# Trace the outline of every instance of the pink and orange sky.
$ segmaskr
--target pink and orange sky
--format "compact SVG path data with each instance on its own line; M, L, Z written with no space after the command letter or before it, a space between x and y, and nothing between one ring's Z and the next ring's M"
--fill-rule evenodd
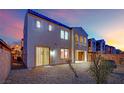
M90 10L84 9L80 9L76 10L76 9L69 10L51 9L53 10L49 9L44 10L44 9L42 10L34 10L37 11L51 18L56 20L69 26L79 26L83 27L88 34L90 39L91 38L94 37L94 38L99 39L105 39L106 43L122 50L124 50L124 10L117 10L112 9L108 10L88 9ZM6 41L6 42L11 43L18 41L22 38L23 38L23 31L24 19L26 11L27 10L0 10L0 38L1 38Z

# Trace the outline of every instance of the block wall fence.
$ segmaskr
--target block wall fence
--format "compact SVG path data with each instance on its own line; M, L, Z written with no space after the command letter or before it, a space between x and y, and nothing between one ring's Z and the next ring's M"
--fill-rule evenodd
M0 50L0 85L2 82L3 84L6 79L10 71L11 67L11 53L8 51L1 49Z

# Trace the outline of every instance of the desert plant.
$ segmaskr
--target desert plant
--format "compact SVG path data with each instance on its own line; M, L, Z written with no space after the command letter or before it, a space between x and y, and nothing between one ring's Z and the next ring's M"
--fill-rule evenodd
M97 84L101 84L106 83L108 75L111 73L111 68L107 62L104 61L106 60L102 57L101 56L100 54L98 57L96 57L94 61L91 65L89 69L89 71L91 75L95 80Z

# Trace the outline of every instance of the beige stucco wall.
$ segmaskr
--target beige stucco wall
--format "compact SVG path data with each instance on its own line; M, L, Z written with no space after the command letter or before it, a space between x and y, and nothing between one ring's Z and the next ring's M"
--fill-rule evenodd
M124 54L98 54L96 55L101 55L103 57L107 60L113 60L117 63L115 64L120 64L120 60L121 58L124 59ZM92 53L88 53L88 60L89 62L93 62L93 61L95 58L96 54ZM121 64L124 64L124 61L122 61Z
M8 75L11 67L11 55L9 51L7 51L0 49L0 83L4 83L4 82Z
M124 54L102 54L103 57L107 60L113 60L117 63L115 64L120 64L120 58L124 58ZM121 63L124 64L124 62Z

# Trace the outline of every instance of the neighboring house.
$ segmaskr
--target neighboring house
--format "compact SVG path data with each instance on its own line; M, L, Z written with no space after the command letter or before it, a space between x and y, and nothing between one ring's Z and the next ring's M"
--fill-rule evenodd
M111 47L109 45L105 45L105 54L111 54Z
M7 77L11 68L11 50L9 46L1 39L0 40L0 83L3 83Z
M97 53L101 53L101 54L105 53L105 43L104 39L100 39L102 40L97 40L96 43L96 49Z
M93 38L89 39L88 40L88 61L91 62L94 60L96 52L96 40Z
M79 63L83 62L87 62L87 58L88 54L87 56L88 46L88 35L84 30L82 27L72 27L72 62Z
M93 38L89 39L88 40L88 52L94 52L92 53L96 52L96 40Z
M116 54L116 50L115 47L107 45L105 45L105 54Z
M123 52L119 49L116 49L116 54L119 54Z
M11 45L11 51L13 62L17 62L16 61L18 57L22 57L21 45L19 44L13 44L15 45Z
M81 42L82 42L82 46L81 44L79 48L81 51L81 47L83 51L79 52L80 54L79 60L87 60L86 56L85 57L81 55L86 55L87 50L87 35L84 30L80 27L74 28L72 28L54 20L47 17L34 11L30 10L28 10L28 11L25 18L24 31L24 47L23 51L24 57L24 62L27 67L30 68L37 66L53 64L56 64L67 63L67 60L72 60L74 61L76 59L72 59L75 54L74 54L75 49L79 50L78 49L78 48L75 48L74 43L75 43L74 41L72 45L72 38L74 38L73 33L71 32L79 34L80 32L82 37L83 38ZM84 48L85 52L83 50Z
M111 54L116 54L116 48L112 46L111 47Z

